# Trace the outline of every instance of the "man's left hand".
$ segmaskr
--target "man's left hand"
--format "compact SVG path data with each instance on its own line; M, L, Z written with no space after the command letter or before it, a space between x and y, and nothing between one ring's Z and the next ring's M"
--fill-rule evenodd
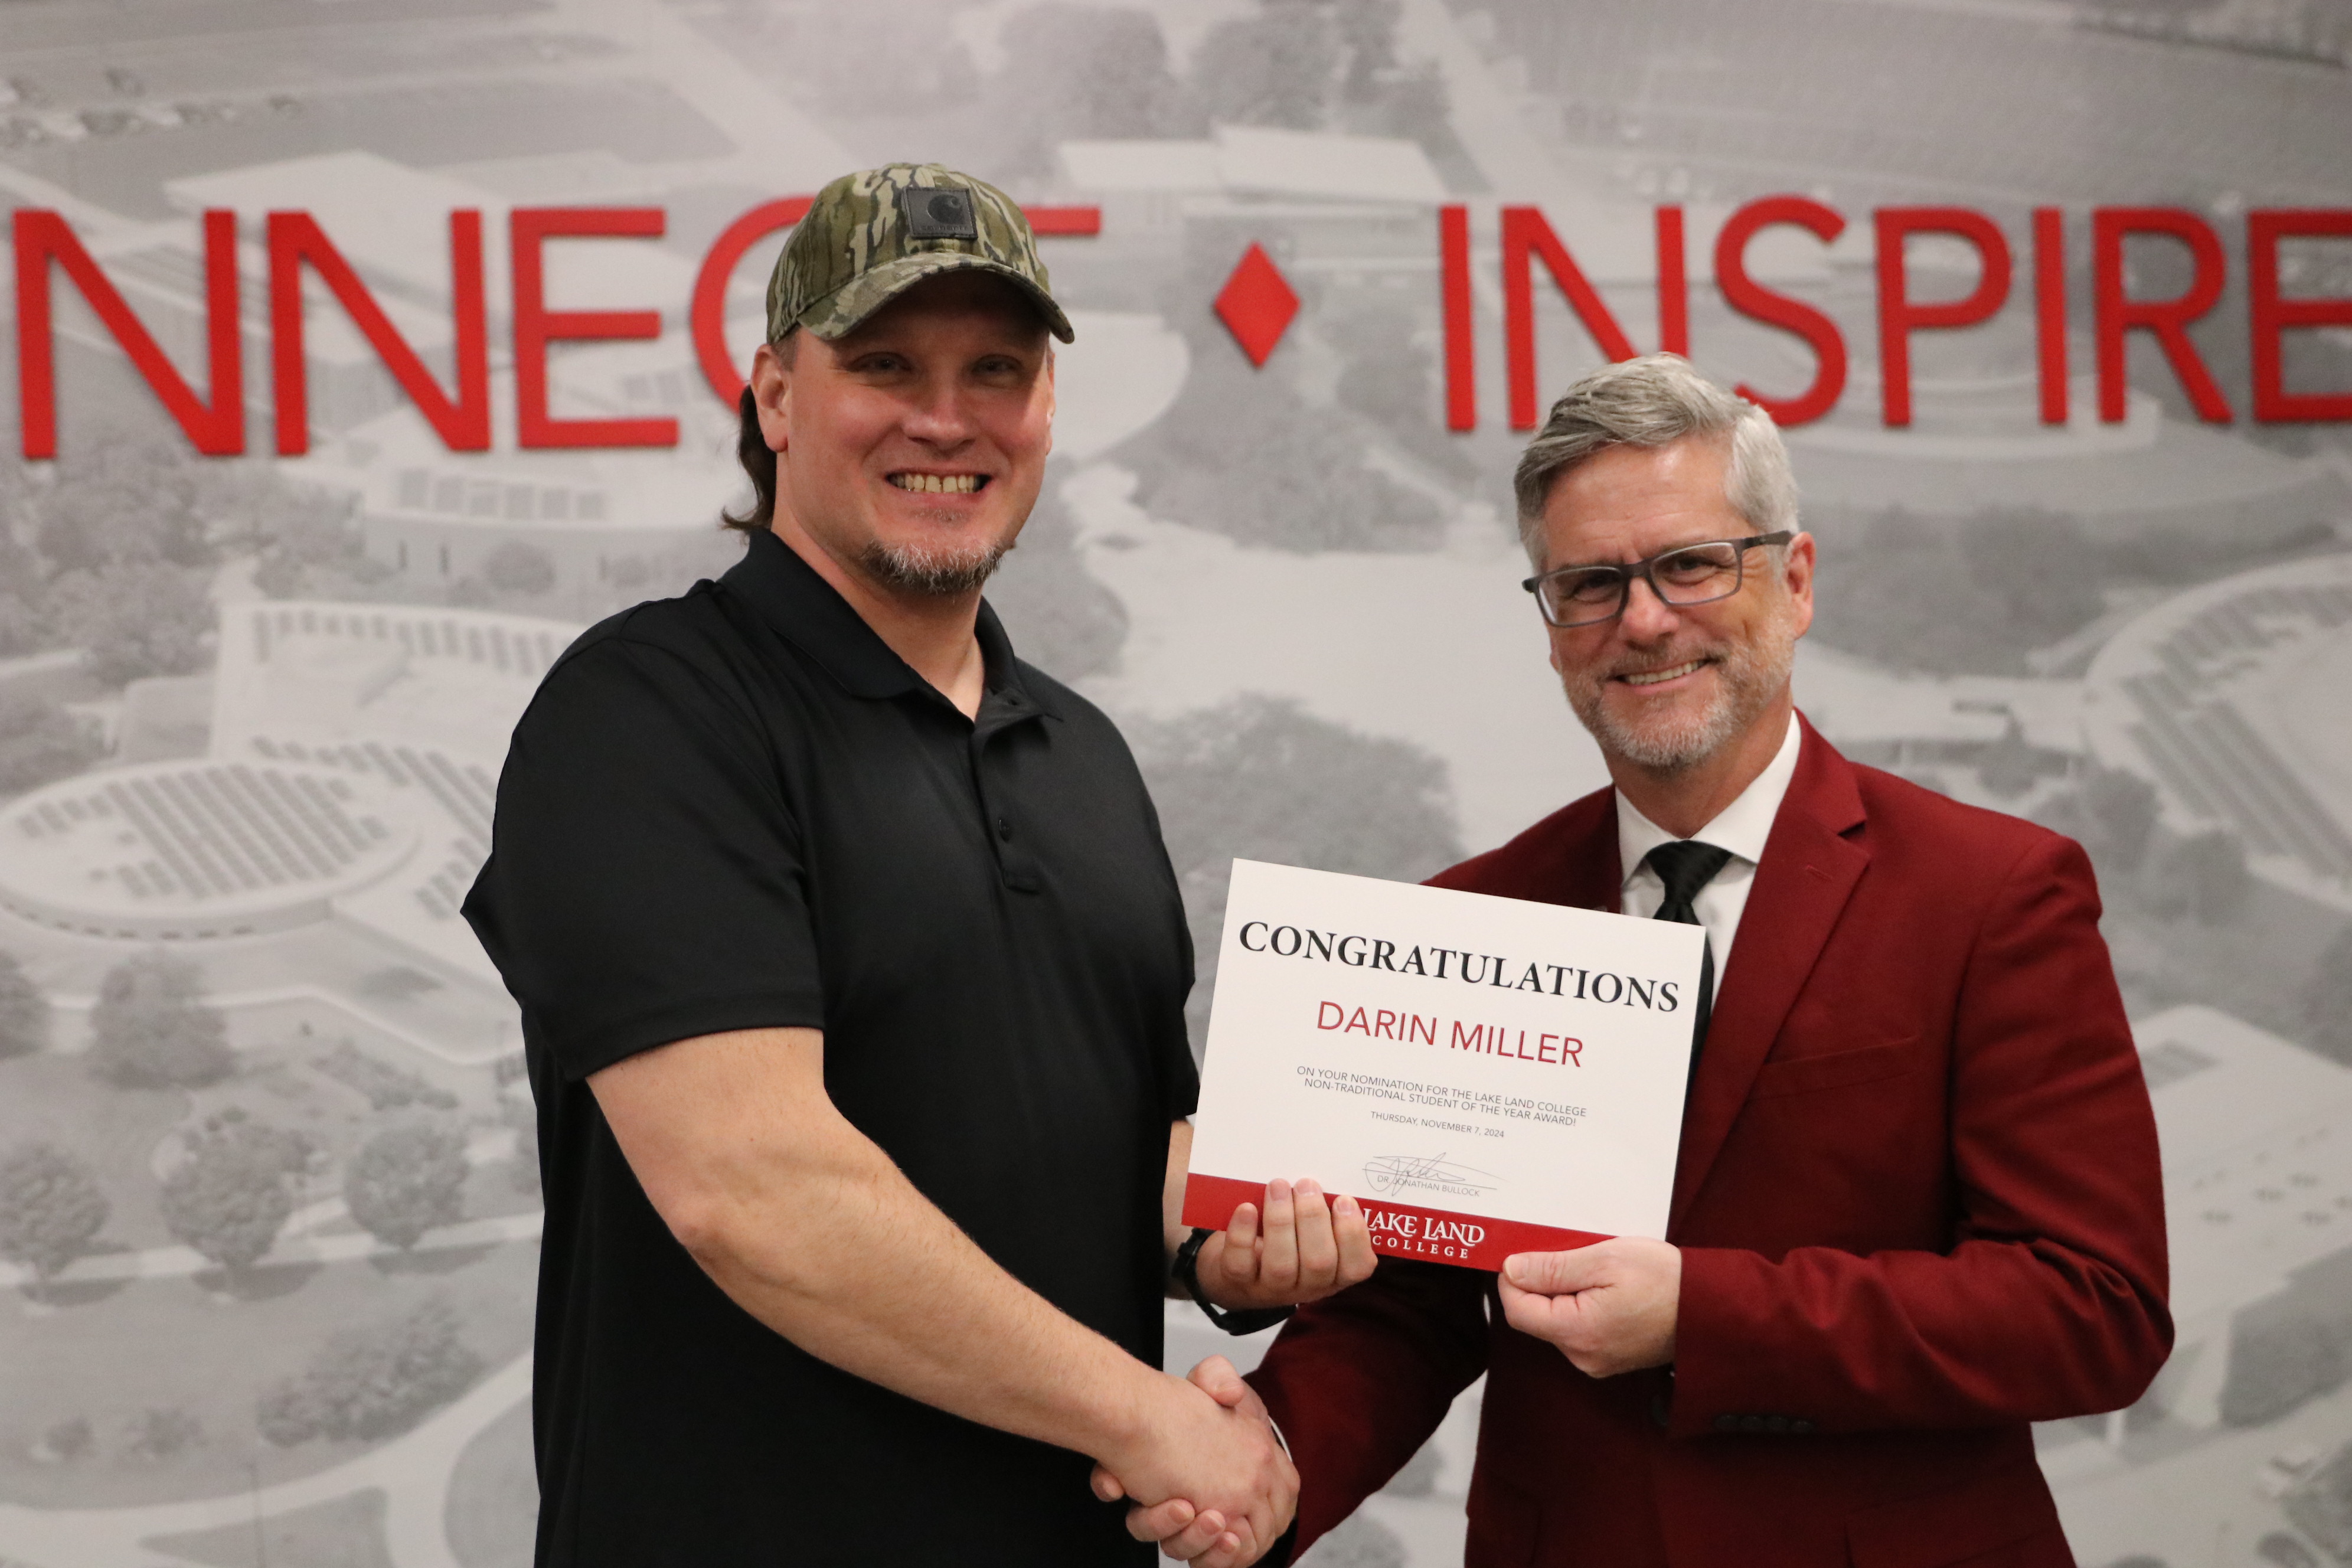
M1580 1371L1598 1378L1668 1363L1675 1359L1681 1268L1680 1249L1660 1240L1619 1237L1569 1252L1517 1254L1507 1258L1497 1283L1508 1323L1524 1333L1552 1342Z
M1343 1195L1328 1203L1316 1183L1276 1180L1266 1185L1262 1218L1258 1205L1243 1204L1234 1212L1227 1229L1208 1239L1196 1258L1196 1273L1202 1289L1217 1306L1229 1310L1305 1304L1343 1289L1370 1276L1377 1263L1363 1213L1352 1198Z

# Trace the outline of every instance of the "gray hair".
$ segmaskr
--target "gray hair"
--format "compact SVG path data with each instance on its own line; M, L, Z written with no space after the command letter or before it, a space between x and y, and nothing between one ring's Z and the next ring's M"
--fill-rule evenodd
M1679 354L1655 353L1604 366L1574 384L1556 404L1517 465L1514 479L1521 541L1535 566L1543 567L1543 509L1556 480L1604 450L1622 445L1655 449L1692 437L1727 441L1729 451L1725 484L1727 501L1758 533L1798 529L1798 493L1785 447L1774 421L1759 407L1708 381ZM1778 571L1783 559L1777 552L1770 556Z

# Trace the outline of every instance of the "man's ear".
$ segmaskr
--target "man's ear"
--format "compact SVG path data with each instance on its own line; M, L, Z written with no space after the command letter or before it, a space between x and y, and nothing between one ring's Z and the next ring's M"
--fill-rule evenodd
M1784 572L1784 581L1796 621L1795 633L1801 637L1810 627L1813 615L1813 586L1816 560L1814 537L1808 532L1799 532L1788 546Z
M1046 416L1047 419L1046 451L1050 454L1053 448L1053 418L1057 410L1057 385L1055 378L1056 360L1053 346L1049 340L1046 349L1043 375L1047 403Z
M750 380L755 408L763 438L770 449L781 454L789 448L790 397L793 371L769 343L761 343L755 352Z

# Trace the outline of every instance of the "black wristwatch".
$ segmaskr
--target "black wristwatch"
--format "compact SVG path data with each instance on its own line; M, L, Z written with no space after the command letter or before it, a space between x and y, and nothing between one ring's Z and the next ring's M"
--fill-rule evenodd
M1177 1250L1171 1271L1213 1325L1231 1334L1244 1335L1257 1332L1287 1320L1297 1309L1291 1306L1229 1310L1219 1308L1208 1297L1197 1278L1198 1255L1207 1240L1217 1232L1197 1226Z

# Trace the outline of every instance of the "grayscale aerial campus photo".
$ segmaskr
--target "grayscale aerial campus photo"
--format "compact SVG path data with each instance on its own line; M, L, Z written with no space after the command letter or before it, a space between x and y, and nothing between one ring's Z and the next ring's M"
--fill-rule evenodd
M530 1347L541 1220L536 1139L516 1008L457 910L485 855L507 736L547 668L593 622L724 571L741 551L731 385L749 360L784 216L747 216L856 167L939 159L1028 205L1076 341L1059 351L1055 449L1043 498L989 593L1019 652L1115 718L1150 783L1202 963L1190 1014L1201 1045L1233 858L1415 880L1512 836L1607 777L1546 663L1508 480L1533 416L1621 336L1777 400L1822 567L1796 700L1844 754L1961 800L2053 826L2087 847L2162 1142L2177 1348L2131 1409L2036 1428L2038 1458L2085 1568L2352 1564L2352 223L2265 230L2258 214L2352 206L2352 0L0 0L0 192L18 216L0 437L0 1568L519 1568L532 1559ZM1456 1568L1481 1389L1471 1387L1420 1456L1303 1560L1316 1568ZM1881 349L1889 281L1873 213L1899 206L1976 215L1895 242L1913 305L1979 300L1965 322L1920 318L1899 367ZM1171 1302L1167 1364L1264 1352ZM2103 332L2111 292L2205 305ZM2006 237L2004 299L1985 302L1985 226ZM509 212L564 212L527 241Z

